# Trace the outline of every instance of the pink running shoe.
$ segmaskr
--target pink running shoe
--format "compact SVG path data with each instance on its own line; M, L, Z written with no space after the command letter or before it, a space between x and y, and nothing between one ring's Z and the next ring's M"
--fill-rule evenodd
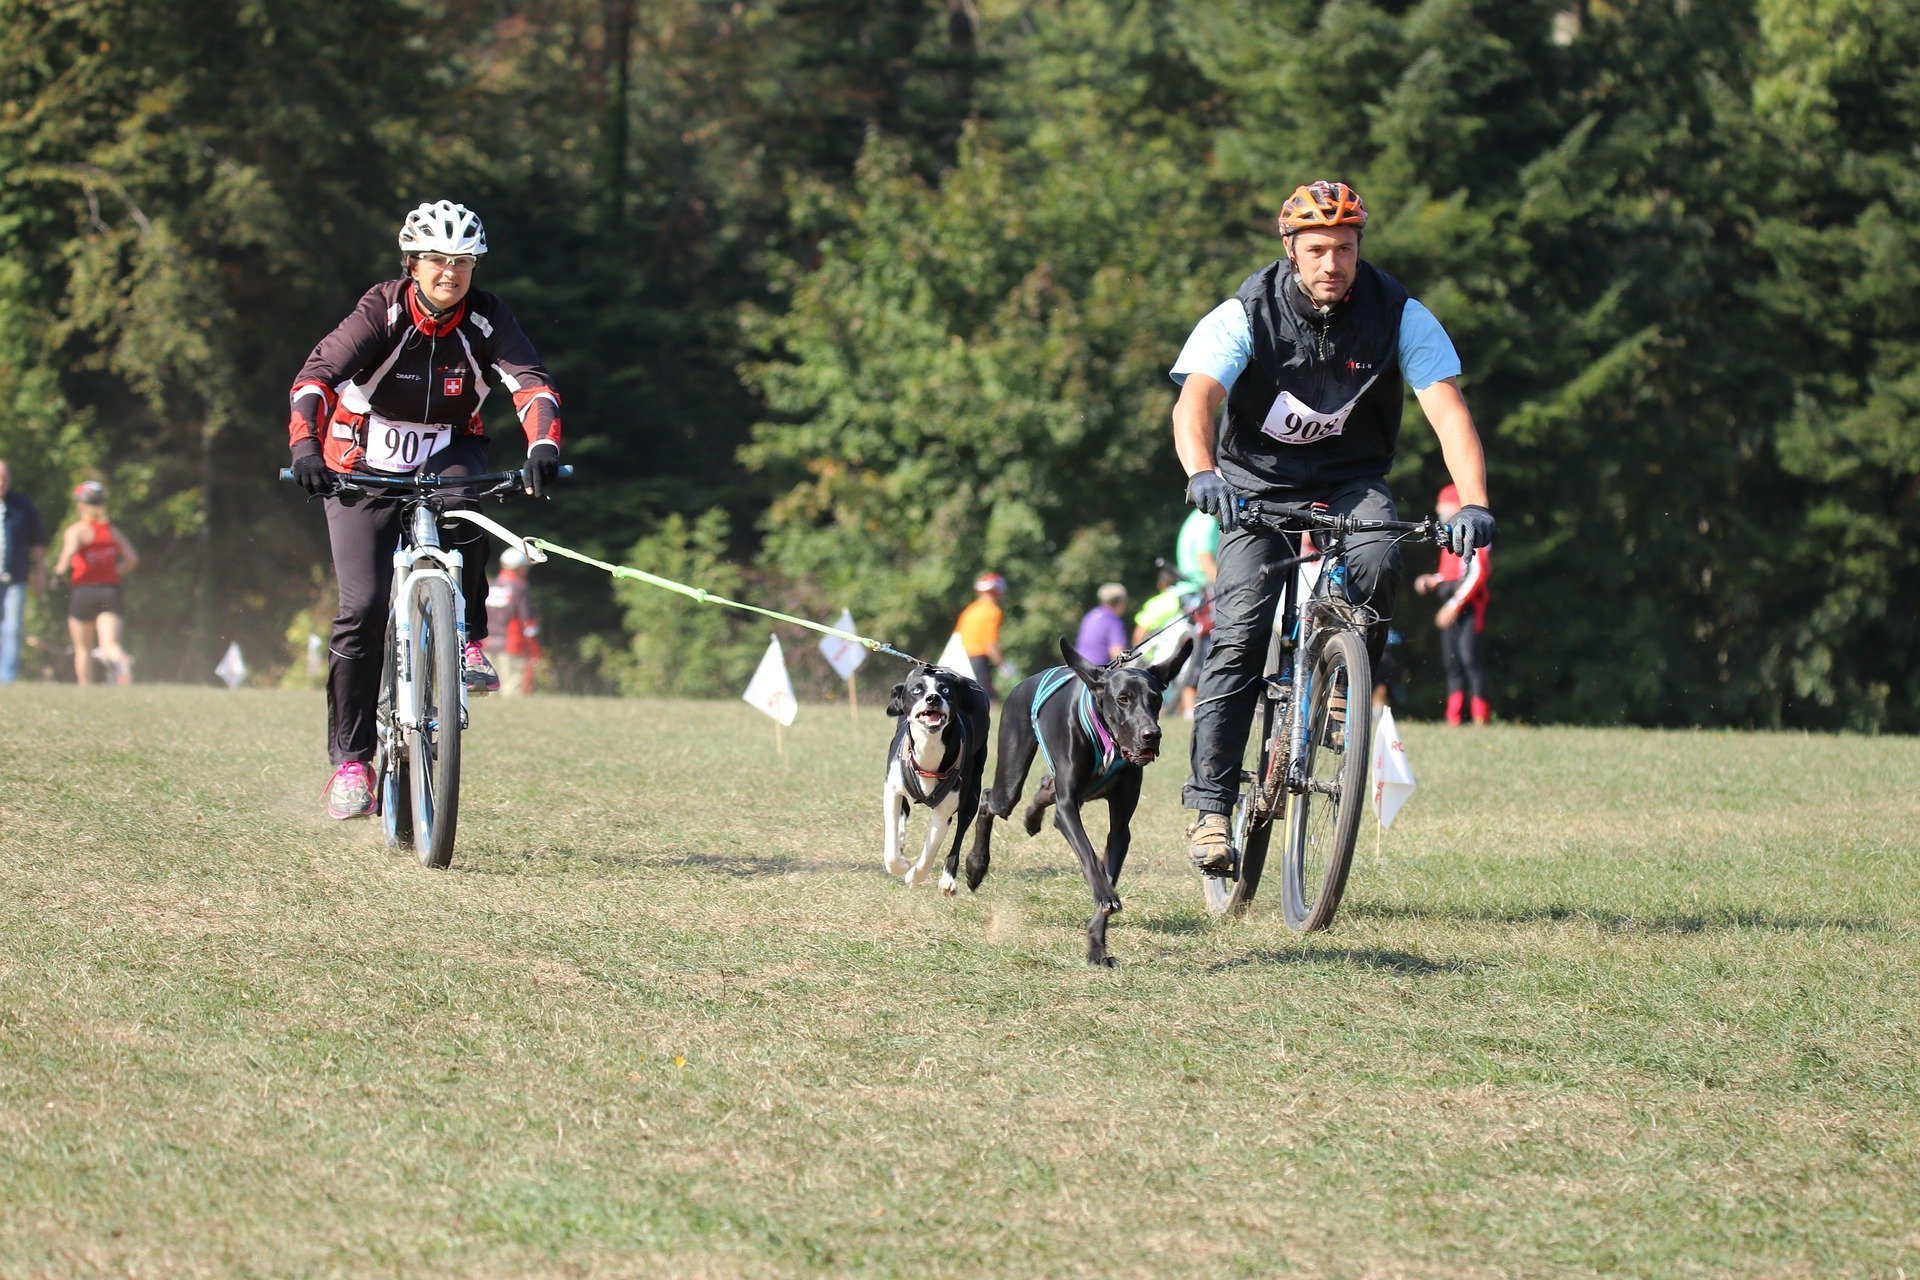
M463 648L462 659L462 676L465 687L470 694L481 695L497 692L501 689L500 679L487 656L481 643L477 641L468 641Z
M340 820L371 816L375 811L372 774L368 764L361 762L348 762L338 767L328 785L326 795L328 816Z

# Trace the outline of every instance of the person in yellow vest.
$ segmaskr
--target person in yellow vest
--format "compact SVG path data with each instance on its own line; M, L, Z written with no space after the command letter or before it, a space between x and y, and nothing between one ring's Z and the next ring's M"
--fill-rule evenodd
M993 700L999 698L994 684L995 669L1004 661L1000 638L1003 615L1001 603L1007 588L1006 580L998 573L984 572L974 581L975 599L961 612L955 627L969 660L974 678Z

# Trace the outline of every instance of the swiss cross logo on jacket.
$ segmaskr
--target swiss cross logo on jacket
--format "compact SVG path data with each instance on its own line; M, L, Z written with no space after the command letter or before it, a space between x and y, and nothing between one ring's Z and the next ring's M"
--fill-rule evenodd
M449 397L458 397L463 394L465 382L465 374L453 374L443 376L443 395Z

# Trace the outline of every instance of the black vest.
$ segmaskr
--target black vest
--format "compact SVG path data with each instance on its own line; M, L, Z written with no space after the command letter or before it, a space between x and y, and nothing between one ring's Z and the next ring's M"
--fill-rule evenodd
M1384 477L1394 457L1405 393L1399 365L1399 331L1408 292L1396 280L1362 261L1350 293L1322 323L1300 291L1292 264L1282 258L1248 278L1235 295L1246 311L1252 334L1252 358L1228 395L1224 429L1216 451L1218 471L1240 492L1255 497L1299 499L1357 479Z

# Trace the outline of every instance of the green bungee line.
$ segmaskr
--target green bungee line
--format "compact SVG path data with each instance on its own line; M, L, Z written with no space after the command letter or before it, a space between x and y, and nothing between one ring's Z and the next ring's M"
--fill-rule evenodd
M617 578L628 578L688 597L701 604L714 604L754 614L860 644L867 649L918 664L922 660L880 641L806 619L724 597L705 590L633 568L608 563L539 537L526 537L523 541L544 551L598 568Z

